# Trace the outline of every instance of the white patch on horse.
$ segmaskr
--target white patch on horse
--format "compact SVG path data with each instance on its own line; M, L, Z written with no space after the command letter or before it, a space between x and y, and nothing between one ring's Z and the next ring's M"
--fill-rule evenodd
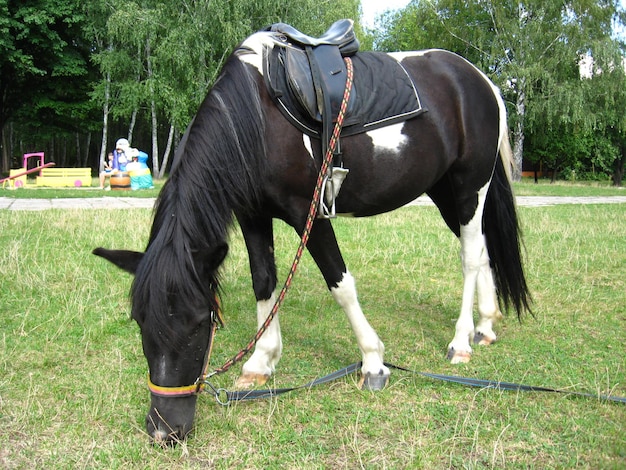
M428 50L412 51L404 51L394 52L388 53L389 56L395 59L399 62L402 62L404 59L412 57L418 57L423 56L431 52L448 52L441 49L426 49Z
M265 47L272 48L275 43L275 41L272 34L268 32L259 32L250 36L244 41L236 52L240 60L255 67L262 76L263 73L263 51Z
M365 134L372 140L375 152L384 150L391 151L398 153L408 141L408 136L401 134L405 123L399 123L369 131Z
M314 158L313 150L311 140L309 136L305 134L303 134L303 142L305 147L311 158Z
M270 325L263 334L256 344L254 352L242 367L242 372L246 373L264 375L269 377L273 372L282 355L282 339L278 315L276 315ZM257 326L260 328L266 320L276 301L276 295L273 293L269 300L257 301Z
M331 288L331 292L335 300L343 309L349 321L362 354L362 373L365 375L370 374L376 376L382 373L383 376L388 377L390 372L388 368L383 364L384 346L378 336L365 317L359 304L357 296L355 281L350 272L343 273L343 279L338 283L337 287Z
M480 332L492 340L496 339L492 327L501 315L498 309L495 286L485 239L482 229L483 210L489 182L478 191L478 205L474 215L467 225L460 226L461 260L464 280L462 302L460 314L456 323L455 335L448 348L452 363L467 362L472 352L470 341L474 334L473 310L475 294L478 294L479 328Z

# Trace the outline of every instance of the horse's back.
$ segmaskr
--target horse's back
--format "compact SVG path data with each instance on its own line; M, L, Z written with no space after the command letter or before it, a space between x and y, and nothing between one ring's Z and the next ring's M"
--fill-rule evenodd
M472 165L484 169L477 184L483 185L488 181L481 176L490 174L497 151L499 126L498 103L491 83L475 66L456 54L441 50L389 53L366 53L390 56L402 65L413 82L425 111L407 120L341 139L342 165L350 171L336 200L337 212L357 216L373 215L398 208L433 188L455 168L464 173ZM282 207L288 204L291 208L281 209L281 213L293 213L294 196L309 199L321 160L318 138L309 138L281 116L262 84L260 90L266 103L266 141L271 143L268 154L268 175L284 174L285 178L273 178L272 184L265 185L267 197L272 205ZM262 75L264 71L260 60L267 47L275 47L266 34L259 33L246 41L241 60L253 66ZM377 97L373 99L393 99L393 95ZM305 207L305 203L296 202L298 206Z
M406 68L416 84L425 105L432 113L442 109L446 106L457 107L471 106L459 112L475 115L481 112L488 112L490 117L498 118L498 106L495 87L485 74L464 58L455 53L439 49L431 50L389 53Z

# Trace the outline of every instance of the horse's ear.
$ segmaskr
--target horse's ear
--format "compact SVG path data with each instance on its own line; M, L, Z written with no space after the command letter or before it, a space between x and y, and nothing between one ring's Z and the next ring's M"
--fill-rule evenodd
M101 257L109 261L118 267L132 274L136 274L137 268L145 253L126 250L110 250L100 247L93 250L93 254Z

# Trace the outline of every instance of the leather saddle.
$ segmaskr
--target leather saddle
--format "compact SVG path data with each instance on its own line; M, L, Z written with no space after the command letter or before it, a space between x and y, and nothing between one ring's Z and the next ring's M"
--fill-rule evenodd
M292 42L303 47L307 46L316 47L322 45L336 46L340 51L342 56L350 56L355 54L359 48L359 43L354 33L353 21L348 19L343 19L334 23L321 37L317 38L311 37L284 23L276 23L268 28L269 31L281 33Z
M346 80L346 68L343 58L354 55L359 50L359 43L354 33L352 20L345 19L335 22L319 39L309 36L284 23L278 23L270 26L269 31L277 33L284 43L291 46L284 49L283 61L287 72L288 84L292 92L311 117L321 123L327 113L335 119L338 114L343 96Z
M397 60L384 53L358 52L359 44L354 34L352 20L340 20L332 25L329 30L319 38L310 37L283 23L272 25L267 30L273 35L274 46L266 50L264 60L264 74L266 86L270 95L284 116L301 131L315 138L323 137L323 122L325 118L331 123L336 119L344 93L346 78L346 68L342 57L351 57L354 69L354 82L341 136L349 136L412 118L425 111L421 104L416 87L408 73Z

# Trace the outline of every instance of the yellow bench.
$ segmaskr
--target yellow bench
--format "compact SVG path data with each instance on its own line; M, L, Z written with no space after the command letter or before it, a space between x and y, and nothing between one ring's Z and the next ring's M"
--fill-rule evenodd
M3 189L8 182L10 189L14 189L20 187L24 187L27 182L27 168L20 168L18 169L10 169L9 179L3 182Z
M41 176L36 177L36 186L62 187L74 187L91 186L92 183L91 168L44 168L41 172Z

